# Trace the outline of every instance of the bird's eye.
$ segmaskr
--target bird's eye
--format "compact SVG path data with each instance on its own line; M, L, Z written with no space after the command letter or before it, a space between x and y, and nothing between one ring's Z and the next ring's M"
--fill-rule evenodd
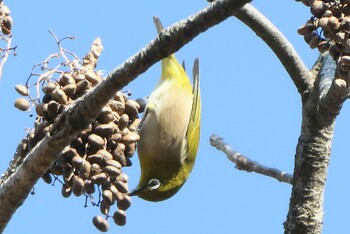
M148 184L148 189L150 190L154 190L158 189L161 184L159 180L157 179L151 179Z

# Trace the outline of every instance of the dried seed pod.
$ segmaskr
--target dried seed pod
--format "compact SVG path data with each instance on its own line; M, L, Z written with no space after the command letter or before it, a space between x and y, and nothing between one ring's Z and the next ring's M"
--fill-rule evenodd
M54 119L55 118L57 117L59 108L59 103L53 100L51 101L47 104L47 111L49 116Z
M318 45L317 47L320 53L323 53L329 50L330 47L329 43L325 40L321 40Z
M117 203L117 207L121 210L122 210L126 211L131 205L131 197L129 196L130 195L124 194L122 198L123 199L118 200Z
M91 177L91 181L95 184L99 185L106 184L104 183L108 182L107 176L106 174L102 172L102 173L97 174Z
M129 116L126 114L122 114L120 117L119 121L118 126L121 131L128 126L129 122Z
M89 161L84 160L81 165L80 168L79 173L79 177L81 177L83 179L87 179L89 177L91 170L91 165Z
M100 203L100 210L102 214L107 215L108 215L108 214L110 210L110 204L109 206L105 200L101 200L103 201Z
M45 94L49 94L53 92L56 88L58 84L54 82L48 82L42 89Z
M72 191L75 196L79 196L83 194L84 190L84 180L77 176L74 176L73 179Z
M15 89L19 94L23 96L27 96L29 95L29 91L27 87L23 85L19 84L18 83L15 87Z
M321 39L317 32L314 32L313 35L310 40L309 43L310 48L313 49L317 47Z
M117 180L114 184L118 190L119 191L122 193L128 193L128 187L127 183L125 183L123 182L118 180L118 182Z
M124 155L129 158L133 156L136 150L136 143L133 143L126 145L124 152Z
M29 109L30 105L29 101L27 99L23 98L19 98L15 100L14 106L18 109L22 111L25 111Z
M90 82L91 82L93 86L94 86L99 83L102 79L102 78L97 75L94 71L90 70L89 70L85 72L85 78Z
M125 211L121 210L116 210L118 211L115 211L113 215L113 219L116 224L120 226L124 226L126 223L126 215Z
M102 197L105 202L109 205L113 205L115 203L115 199L112 192L111 191L107 189L108 190L104 190L102 193Z
M112 135L116 130L116 125L112 123L107 123L109 124L101 124L96 127L93 131L96 134L104 138L110 138Z
M63 87L62 89L65 93L66 95L70 97L74 95L76 92L77 87L75 83L71 83L73 84L68 84Z
M93 194L95 191L95 185L90 181L92 180L85 180L84 183L84 192L87 194Z
M94 163L92 164L91 165L91 170L90 175L91 177L95 175L100 174L102 171L101 167L98 165L100 164Z
M43 116L44 114L44 104L43 103L40 103L36 104L36 105L35 109L38 116Z
M73 181L72 179L74 175L73 171L70 169L66 169L68 170L64 170L63 175L64 182L70 187L73 185Z
M311 5L312 9L314 9L317 13L322 15L329 7L324 2L320 0L316 0L312 2Z
M78 155L77 155L73 157L71 161L71 164L78 169L80 168L84 160Z
M120 91L118 91L115 96L114 99L115 100L120 102L124 105L126 101L125 102L125 98L122 92Z
M65 184L62 185L61 193L63 197L67 198L71 195L72 191L71 187L70 187Z
M69 84L76 84L74 77L73 78L72 74L68 73L64 73L60 78L59 83L62 85L60 86L65 86Z
M332 16L328 18L328 20L327 25L329 29L333 31L337 31L339 29L340 25L338 18L334 16Z
M108 104L111 108L114 111L120 115L122 115L123 114L125 109L125 105L122 102L114 100L111 100Z
M140 137L137 133L133 132L129 132L127 135L123 136L121 142L126 145L129 144L131 144L137 142L140 138Z
M97 121L103 124L107 124L114 120L114 116L113 116L111 108L108 106L104 106L99 114L97 118Z
M85 94L91 87L91 83L88 81L84 79L85 80L78 81L77 85L76 86L76 93L79 95Z
M135 132L138 128L139 124L140 124L141 120L140 118L135 118L137 119L133 119L135 120L130 124L129 129L131 132Z
M95 134L90 134L88 137L88 142L92 145L99 147L99 148L103 148L105 144L105 140L101 137Z
M96 154L98 153L90 155L87 158L88 161L92 164L102 164L104 161L104 157L100 154Z
M113 159L113 157L111 153L104 149L101 149L97 151L97 154L99 154L103 156L103 160L105 163L105 161Z
M45 183L50 184L52 183L52 177L50 172L49 171L47 172L41 177Z
M2 22L1 26L2 32L4 35L8 35L11 34L11 31L13 23L13 19L12 17L8 15L9 16L5 16L2 20Z
M1 15L10 15L11 12L9 8L5 5L1 5Z
M60 103L60 104L64 104L64 105L68 103L68 98L66 94L62 89L58 88L56 88L51 94L52 98Z
M120 181L125 182L123 183L127 183L129 179L127 174L122 173L117 179Z
M85 75L83 73L79 72L74 74L73 75L73 76L76 82L77 83L81 81L86 80L85 77Z
M121 169L122 167L122 166L118 161L111 159L106 161L106 166L112 166L118 169Z
M139 103L133 100L129 99L128 99L125 104L125 113L128 114L129 118L133 120L134 119L138 117L140 107Z
M139 110L139 114L140 113L144 112L147 102L146 98L139 98L137 99L136 100L136 101L139 105L140 106Z
M102 170L111 177L116 177L120 175L121 174L121 170L116 167L108 165L109 166L107 166Z
M329 17L323 17L325 16L321 17L318 21L318 26L322 28L323 29L327 29L328 27L328 21Z
M116 142L117 143L119 143L120 142L122 138L122 134L120 133L116 133L112 135L110 139Z
M113 152L112 150L113 159L119 162L122 166L126 166L126 158L124 154L125 146L124 144L120 143L118 143L117 146Z
M92 220L92 221L94 225L99 231L103 232L107 232L109 229L109 224L107 220L100 216L94 216Z
M311 33L316 29L316 25L312 22L309 22L300 27L297 31L299 35L305 35Z
M113 194L113 195L116 199L118 201L123 199L123 193L120 192L115 186L116 185L110 184L109 189Z
M67 147L64 152L63 154L65 158L69 159L70 160L75 156L80 156L75 148L69 147Z

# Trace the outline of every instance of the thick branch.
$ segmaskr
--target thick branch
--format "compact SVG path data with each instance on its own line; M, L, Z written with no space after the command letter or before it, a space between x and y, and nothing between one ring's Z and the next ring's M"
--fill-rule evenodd
M311 82L311 75L309 71L291 44L277 28L263 15L259 11L249 4L247 4L239 10L235 15L236 17L252 29L258 36L262 38L265 43L270 47L279 59L292 79L300 94L304 94L306 92L312 87Z
M230 17L234 11L242 6L250 0L221 0L213 3L200 12L174 25L162 33L145 48L129 59L109 74L107 78L103 81L82 99L69 108L61 115L57 121L61 123L55 126L61 126L51 135L46 135L26 157L15 173L11 174L0 186L0 232L2 232L15 211L24 201L36 182L51 166L57 158L58 154L90 123L94 120L104 105L114 96L115 92L121 89L135 78L161 59L178 50L195 37L202 32Z
M244 170L248 172L254 172L268 176L276 179L281 182L285 182L291 184L293 177L292 175L274 168L267 167L255 161L254 161L238 152L233 150L230 146L225 143L223 139L216 135L212 135L210 138L211 145L224 152L229 160L236 164L236 168L240 170Z
M285 233L321 233L323 220L323 197L329 163L332 140L334 132L334 121L327 125L321 126L317 120L320 96L328 86L325 82L322 89L321 83L333 77L322 78L323 75L329 76L329 72L325 72L325 67L327 63L327 59L321 58L322 65L319 73L316 79L319 84L315 86L312 92L303 103L302 121L301 134L298 143L296 152L293 185L288 215L285 224ZM330 67L329 71L333 71Z

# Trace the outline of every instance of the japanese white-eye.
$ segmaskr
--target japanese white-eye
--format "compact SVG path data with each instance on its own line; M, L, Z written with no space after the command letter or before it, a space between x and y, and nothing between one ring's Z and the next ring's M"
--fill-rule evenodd
M144 115L139 128L140 139L137 145L137 149L140 162L141 174L137 188L130 193L148 201L161 201L169 198L175 194L183 185L187 179L194 165L198 148L200 135L200 127L201 107L199 83L199 60L195 59L193 70L193 87L183 67L179 63L173 54L161 60L162 70L161 79L148 99ZM159 34L163 29L160 20L154 16L154 22Z

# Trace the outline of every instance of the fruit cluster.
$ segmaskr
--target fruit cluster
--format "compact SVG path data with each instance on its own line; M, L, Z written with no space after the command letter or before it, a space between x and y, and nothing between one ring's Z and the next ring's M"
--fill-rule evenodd
M136 131L140 120L138 116L143 107L142 101L135 101L129 98L127 94L119 91L115 95L101 111L95 121L76 138L70 145L65 148L49 171L42 177L45 182L51 184L54 178L62 183L62 197L69 197L72 193L76 196L84 195L91 200L93 205L99 206L101 212L105 217L97 216L93 217L93 224L101 231L107 231L109 227L107 219L112 216L116 225L126 225L126 210L131 206L131 200L128 194L128 176L122 172L122 167L131 165L131 158L134 154L139 136ZM102 79L99 73L94 70L99 56L102 50L101 40L95 39L90 51L79 65L76 61L65 63L63 67L70 67L68 71L62 71L57 68L53 69L47 69L48 60L42 64L46 73L38 78L35 87L42 85L43 96L40 101L31 97L28 84L15 86L18 93L25 96L16 100L14 105L19 109L25 111L35 106L35 110L38 116L35 122L35 129L27 135L27 151L31 150L50 130L55 120L64 111L65 107L84 95L93 87L97 85ZM116 204L116 211L111 215L110 208ZM95 201L93 195L96 191L99 201ZM55 80L51 75L58 75Z
M320 52L324 52L328 51L334 60L338 62L340 68L340 72L346 72L350 70L350 0L299 0L305 5L309 7L313 16L303 26L298 29L298 33L304 36L304 38L311 48L318 48Z

